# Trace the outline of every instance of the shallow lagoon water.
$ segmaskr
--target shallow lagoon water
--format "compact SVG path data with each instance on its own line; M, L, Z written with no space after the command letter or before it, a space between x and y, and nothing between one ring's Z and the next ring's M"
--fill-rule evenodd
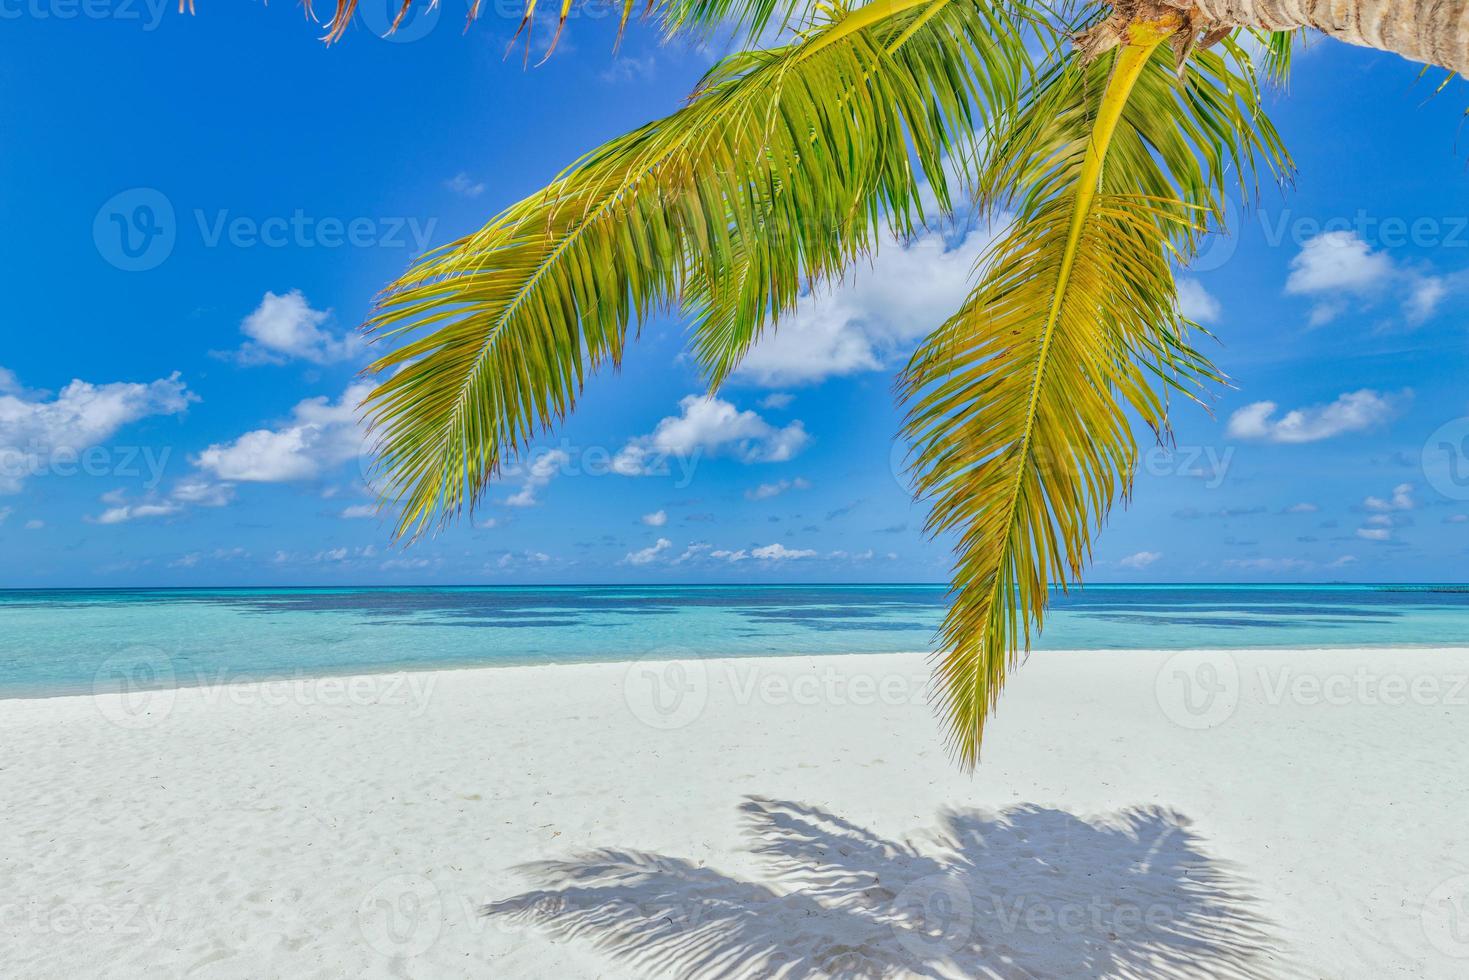
M945 607L946 587L925 585L665 586L0 591L0 696L91 691L109 662L163 662L179 683L231 678L365 672L384 669L607 661L636 658L918 651L932 649ZM1093 586L1057 596L1036 647L1058 649L1469 646L1469 587L1440 585L1296 586L1143 586Z

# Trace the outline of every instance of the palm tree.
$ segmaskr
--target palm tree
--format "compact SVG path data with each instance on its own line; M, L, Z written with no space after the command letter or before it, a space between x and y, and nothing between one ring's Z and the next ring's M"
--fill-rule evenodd
M827 283L890 236L905 237L961 205L1006 221L963 305L921 343L899 378L918 494L932 503L928 531L955 535L957 555L937 666L955 756L972 767L1004 681L1042 624L1050 586L1078 582L1107 509L1130 488L1137 456L1130 420L1137 417L1166 439L1173 396L1194 400L1218 375L1192 342L1199 329L1180 312L1174 279L1203 234L1221 227L1226 197L1290 175L1290 159L1261 106L1262 77L1282 77L1302 27L1461 71L1469 68L1469 5L1431 0L1140 0L1043 6L1020 0L875 0L848 9L800 0L657 0L656 12L668 34L705 32L732 23L754 40L780 27L787 43L731 54L708 72L684 108L599 148L474 233L425 255L384 291L368 329L394 347L368 368L381 380L367 401L385 503L400 511L396 534L416 538L476 504L501 467L574 408L585 376L620 361L628 339L652 314L674 312L691 321L691 350L716 390L758 338L777 329L811 284ZM356 0L340 0L328 38L341 36ZM925 184L941 215L924 210Z

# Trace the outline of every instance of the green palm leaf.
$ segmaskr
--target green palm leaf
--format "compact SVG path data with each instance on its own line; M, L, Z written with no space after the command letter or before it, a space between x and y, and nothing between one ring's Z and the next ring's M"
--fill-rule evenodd
M919 494L934 499L929 530L957 534L953 603L943 625L939 673L956 756L968 767L978 760L984 726L1010 670L1042 624L1050 582L1075 582L1090 557L1092 536L1113 501L1129 489L1136 456L1128 408L1158 434L1168 430L1167 389L1190 392L1217 374L1189 341L1190 325L1177 310L1173 264L1187 259L1209 216L1222 213L1222 192L1231 175L1248 185L1257 156L1280 168L1287 165L1274 131L1261 113L1252 75L1238 67L1241 54L1231 41L1229 60L1211 52L1196 56L1181 84L1161 42L1172 30L1166 23L1134 25L1132 38L1116 55L1087 65L1077 56L1050 73L1008 132L999 135L980 184L997 201L1015 187L1023 190L1013 229L992 248L983 280L956 315L920 346L906 370L902 388L911 405L907 431L916 448Z
M905 231L920 214L920 173L947 202L944 161L956 138L973 130L986 104L1014 105L1024 59L1013 18L989 7L946 0L884 2L842 13L787 47L735 56L713 70L687 107L589 155L542 192L511 207L479 231L426 256L386 290L370 328L401 345L368 368L386 377L367 400L386 497L401 509L398 534L420 533L476 501L505 460L573 407L587 372L621 361L628 334L655 312L680 308L700 318L695 350L716 379L728 371L762 327L796 302L798 283L838 274L884 230Z

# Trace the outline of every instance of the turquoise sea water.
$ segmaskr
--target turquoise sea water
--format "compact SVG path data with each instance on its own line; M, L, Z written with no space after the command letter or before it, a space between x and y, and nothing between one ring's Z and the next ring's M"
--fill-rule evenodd
M648 655L689 656L762 655L930 650L945 605L945 589L939 586L901 586L324 588L237 590L0 591L0 696L93 690L109 661L165 663L177 684L235 678L354 672L386 668L624 660ZM1038 647L1066 649L1375 646L1469 646L1469 586L1381 586L1094 586L1057 597Z

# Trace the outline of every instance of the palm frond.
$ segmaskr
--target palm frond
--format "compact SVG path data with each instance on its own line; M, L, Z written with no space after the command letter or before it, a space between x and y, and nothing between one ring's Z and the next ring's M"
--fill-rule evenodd
M920 175L946 200L944 160L955 133L977 123L986 93L1006 86L1001 104L1013 104L1023 54L1008 15L986 6L937 0L886 0L838 15L785 48L738 55L713 70L686 108L591 153L543 191L511 207L479 231L425 256L386 290L369 329L401 345L368 368L386 376L367 400L386 497L401 507L398 534L416 534L477 501L504 460L572 409L587 373L620 362L628 334L655 312L680 308L702 314L701 353L716 369L775 312L790 307L800 279L832 275L868 246L877 228L906 229L920 213ZM743 331L720 337L736 315L749 317Z
M690 34L699 35L724 30L753 39L767 32L802 27L813 19L822 5L820 0L656 0L649 9L657 14L667 35Z
M887 36L881 47L882 63L901 78L921 80L919 86L887 89L904 100L892 106L863 102L842 109L851 112L896 112L908 129L908 146L904 146L890 120L882 116L860 127L880 144L839 146L824 139L806 152L874 154L873 178L824 201L803 202L795 193L770 193L768 207L758 221L746 223L732 239L739 272L714 282L695 277L688 285L687 304L695 314L693 352L714 389L721 385L765 331L776 329L784 313L794 310L803 291L841 274L857 256L878 250L878 237L906 239L930 216L922 214L911 177L913 160L934 194L938 211L947 215L953 207L951 183L971 185L978 130L1000 126L1000 117L1014 105L1031 68L1021 52L1023 30L1031 24L1023 7L1010 14L971 4L943 0L923 6L921 14ZM746 58L756 63L768 54L759 52L730 59L729 68L737 72Z
M1296 46L1305 44L1306 34L1305 30L1283 31L1269 31L1251 28L1242 30L1239 34L1248 34L1259 49L1258 60L1266 75L1273 82L1283 85L1288 81ZM1240 40L1240 35L1236 33L1236 40Z
M1076 582L1090 557L1092 537L1114 500L1129 491L1136 455L1128 409L1160 435L1168 430L1168 391L1192 394L1217 374L1189 340L1191 325L1179 312L1172 268L1189 257L1210 216L1221 217L1226 185L1250 186L1258 159L1272 169L1289 166L1236 45L1194 55L1180 84L1160 32L1131 42L1089 65L1074 56L1043 80L1008 132L999 133L980 177L980 189L994 202L1019 189L1014 225L986 256L984 277L965 305L915 352L902 381L910 409L906 430L915 447L918 492L933 500L929 531L957 534L952 606L944 622L938 672L955 755L968 767L979 758L984 727L1007 676L1041 627L1051 584Z

